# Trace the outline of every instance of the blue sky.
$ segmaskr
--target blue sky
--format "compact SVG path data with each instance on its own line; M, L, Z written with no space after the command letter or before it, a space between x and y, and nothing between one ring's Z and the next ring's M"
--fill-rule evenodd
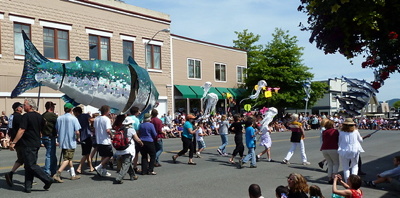
M171 26L171 33L191 38L228 46L233 46L233 40L237 39L235 31L242 31L247 28L248 31L261 36L260 44L265 44L272 39L272 34L277 27L289 31L289 35L297 37L299 46L304 47L303 64L311 68L309 72L314 73L314 80L327 80L325 79L344 76L350 78L366 79L369 82L373 80L373 70L361 68L362 57L353 59L353 65L345 58L339 54L329 55L325 55L322 50L317 49L314 44L308 43L310 33L301 31L298 26L300 22L306 25L307 15L297 11L297 7L300 5L299 0L125 0L126 3L137 6L165 13L170 15L172 21ZM383 101L400 97L396 88L400 84L399 73L387 79L384 86L379 89L378 100Z

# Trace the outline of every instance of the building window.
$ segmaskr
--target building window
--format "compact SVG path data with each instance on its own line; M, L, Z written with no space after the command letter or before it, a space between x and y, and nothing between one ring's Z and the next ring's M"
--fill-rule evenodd
M25 32L30 39L31 29L30 25L26 24L18 23L14 23L14 54L17 55L25 55L25 50L24 52L25 46L24 48L24 43L22 35L22 31L26 31Z
M244 83L244 82L245 76L246 78L245 71L246 67L242 66L237 66L237 82L240 83Z
M103 60L110 61L110 38L101 36L93 35L89 35L89 56L90 60Z
M156 69L160 70L161 68L161 46L149 44L147 44L146 47L146 68L149 69Z
M128 59L131 55L132 58L134 58L134 43L133 41L123 40L123 62L126 64L128 64Z
M199 60L192 59L188 59L188 77L190 78L201 79L201 61Z
M43 30L44 53L44 56L48 58L57 59L68 60L69 58L69 32L65 30L62 30L51 28L44 27Z
M331 103L332 102L337 102L337 98L336 100L337 94L332 93Z
M218 81L226 81L226 66L227 65L223 64L216 63L215 66L215 80Z

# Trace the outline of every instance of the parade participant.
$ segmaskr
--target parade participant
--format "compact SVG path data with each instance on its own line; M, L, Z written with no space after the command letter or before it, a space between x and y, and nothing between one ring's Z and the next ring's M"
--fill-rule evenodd
M256 156L257 160L258 161L261 157L263 154L267 153L269 163L270 162L272 161L271 156L270 150L272 143L271 137L270 136L272 128L271 124L274 117L278 112L277 108L272 107L268 108L264 108L259 111L263 114L263 118L261 122L260 130L259 134L261 134L261 138L260 145L265 147L263 148L266 148L260 154Z
M62 150L63 161L60 166L57 172L53 177L54 180L60 183L63 183L61 176L62 171L68 166L70 167L70 176L71 174L70 180L75 180L80 179L80 176L76 175L73 165L72 161L76 147L77 143L76 137L79 137L79 129L81 129L78 119L72 114L72 109L75 107L70 103L66 103L64 106L64 110L65 114L57 118L56 128L58 132L58 138L59 146Z
M206 147L205 141L204 140L204 136L206 136L207 135L203 129L203 122L199 122L198 125L196 132L196 139L198 147L198 149L196 153L196 157L199 158L201 158L201 153Z
M243 138L243 126L242 126L244 123L240 121L240 116L238 115L233 115L234 123L231 124L228 130L234 133L235 134L234 138L235 144L235 148L230 159L229 160L230 163L235 164L234 159L238 153L241 159L242 158L243 158L244 149Z
M322 141L321 150L324 157L327 162L328 168L327 174L329 179L328 183L331 184L333 183L333 176L337 174L338 172L339 166L340 164L339 159L339 155L337 151L338 149L339 135L339 131L334 128L334 122L331 120L327 120L324 124L325 129L322 133Z
M378 177L376 180L365 182L367 186L374 187L376 187L376 184L383 183L390 183L390 184L395 190L400 191L400 156L395 156L393 159L393 163L395 167L395 168L388 170L378 174L377 177Z
M363 138L355 127L355 122L350 118L346 118L344 122L342 123L342 127L339 132L339 144L338 151L340 158L340 162L342 166L344 175L344 179L346 182L350 174L350 168L351 170L351 174L358 175L358 162L360 153L364 151L360 143L363 142Z
M239 169L243 168L243 165L249 161L251 160L250 167L251 168L257 168L256 164L255 147L256 144L255 139L256 135L255 130L253 127L254 121L253 117L248 117L246 120L245 125L245 129L246 145L248 149L248 153L244 158L243 160L239 160L239 164L238 167Z
M136 131L138 136L140 137L140 134L138 134L139 131L140 121L138 117L139 116L141 112L140 112L138 107L135 106L130 109L130 114L132 114L128 117L131 117L134 121L134 123L132 125L135 130ZM135 153L136 151L133 161L133 167L136 173L140 172L141 170L137 168L138 157L140 152L140 148L139 144L135 144Z
M226 147L228 144L228 133L229 121L227 119L226 115L222 115L221 118L221 120L219 124L219 129L218 131L221 138L222 144L217 150L218 153L223 156L228 156L228 154L226 152Z
M301 174L295 173L291 173L288 178L287 180L288 184L289 192L288 198L308 198L308 197L307 193L309 192L309 188L307 182L307 180Z
M361 178L357 175L350 175L346 181L348 182L344 182L341 177L342 176L338 174L334 176L334 181L332 187L332 193L339 195L344 196L347 198L361 198L363 197L363 193L361 189L360 189L362 182ZM346 189L347 190L338 190L337 188L337 184L338 182L342 184Z
M5 111L2 111L2 113L0 119L0 135L1 147L6 149L7 147L8 149L9 143L8 134L7 134L9 129L8 128L8 123L9 119L6 115Z
M110 118L108 116L110 113L110 108L108 105L104 105L98 110L100 110L101 116L97 116L94 121L94 127L96 139L97 147L99 154L101 157L101 162L97 167L96 165L95 170L99 176L103 177L104 176L111 176L111 174L107 171L105 167L108 163L110 159L113 155L113 152L111 144L111 140L113 136L111 131L112 127Z
M194 121L195 117L194 115L190 114L189 113L186 117L187 119L185 123L184 122L183 130L181 138L183 149L177 154L173 156L172 157L173 163L176 163L176 160L178 157L184 155L189 149L189 159L188 164L191 165L196 165L195 161L194 163L193 160L193 154L195 149L193 143L192 138L193 140L193 134L195 134L195 130L192 123Z
M139 146L143 146L143 142L141 141L137 135L135 129L133 128L133 124L135 121L130 116L126 117L122 124L123 124L122 130L126 131L126 134L130 144L126 149L122 150L117 150L115 155L120 156L120 159L122 163L122 164L121 168L114 182L116 184L123 184L122 180L127 173L129 174L131 182L133 180L137 180L138 176L135 175L135 171L133 169L132 159L133 159L136 153L135 150L135 141L139 143Z
M56 127L57 116L54 112L55 106L57 104L50 101L49 101L45 103L46 112L42 114L43 118L46 120L45 125L42 131L41 130L42 136L42 145L43 143L46 149L45 162L44 171L51 176L52 176L56 173L57 169L56 143L57 134Z
M156 155L154 140L156 139L157 135L154 125L150 123L151 119L151 115L147 112L144 116L144 119L142 124L140 124L139 129L140 139L143 143L143 145L141 148L141 152L140 150L142 157L141 163L142 169L142 175L148 174L149 175L156 175L156 172L154 172L154 168ZM148 160L148 156L150 157L150 161Z
M305 135L304 130L301 123L298 122L298 114L294 114L292 115L291 116L291 121L289 125L292 132L290 140L292 144L292 145L285 158L283 159L282 164L290 164L289 159L293 156L295 149L296 151L297 146L300 146L301 155L302 159L302 164L304 165L308 165L311 163L307 161L307 157L305 151L304 141Z
M40 132L43 128L45 121L41 115L35 111L37 108L36 103L31 99L29 98L24 100L24 110L26 113L22 116L21 120L20 127L13 141L10 145L10 150L14 151L14 147L20 147L22 151L22 157L24 161L25 175L25 192L31 193L33 180L34 176L38 177L41 181L45 184L43 188L46 190L48 190L54 181L50 176L45 173L41 167L37 164L38 152L40 145Z
M158 113L159 112L155 109L154 108L151 112L151 122L154 126L155 130L156 130L157 134L155 145L156 156L155 159L155 167L160 167L161 165L159 162L159 158L163 151L163 138L164 140L166 136L166 132L162 130L162 121L157 117Z
M74 114L78 120L81 127L80 131L79 129L81 147L82 151L82 157L79 164L78 168L76 170L77 173L80 174L82 173L82 167L86 160L91 173L95 170L92 164L92 160L89 156L91 152L92 144L92 137L90 129L90 122L91 116L88 114L84 114L82 113L82 109L81 107L77 107L72 110Z
M14 113L10 116L9 125L9 131L10 141L13 142L18 130L20 127L20 123L22 118L23 104L19 102L15 102L12 106ZM10 172L9 172L5 174L6 182L11 188L14 185L13 182L13 175L18 168L23 164L23 155L22 150L19 146L15 145L15 149L17 154L17 159L14 164Z

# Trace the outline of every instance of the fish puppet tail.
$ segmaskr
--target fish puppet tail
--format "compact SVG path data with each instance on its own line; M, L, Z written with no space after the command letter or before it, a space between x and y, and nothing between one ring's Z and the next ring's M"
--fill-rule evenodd
M36 82L35 75L38 71L37 72L38 68L37 66L44 63L51 62L40 53L33 44L28 37L24 31L22 31L23 41L24 39L25 55L24 66L22 74L19 82L14 89L11 94L11 98L14 98L27 91L36 87L41 86L40 82Z

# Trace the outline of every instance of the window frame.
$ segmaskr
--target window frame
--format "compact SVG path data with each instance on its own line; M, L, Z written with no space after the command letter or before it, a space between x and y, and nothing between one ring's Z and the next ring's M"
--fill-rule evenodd
M25 23L14 21L13 24L13 39L14 51L13 49L14 56L25 56L25 52L22 54L16 54L16 44L15 33L16 33L15 29L15 25L17 24L23 26L21 25L29 27L29 33L26 33L30 40L31 38L32 27L31 24ZM22 27L21 30L20 34L22 35ZM24 44L23 41L22 44Z
M123 61L122 62L126 64L128 64L128 60L129 56L128 57L124 57L125 55L125 49L126 49L124 44L127 42L130 42L132 47L132 53L130 55L133 59L134 57L134 53L135 55L134 51L135 47L134 49L134 41L132 40L123 39L122 42L122 57Z
M237 65L237 71L236 69L237 75L236 79L237 83L244 84L245 82L245 78L247 77L246 72L247 67L245 66ZM241 80L242 80L240 83L239 78L239 70L241 70L242 77Z
M111 61L111 38L106 36L99 35L93 34L89 34L89 59L92 60L92 58L90 56L90 38L91 36L96 37L97 37L97 48L98 46L97 52L98 58L93 60L104 60L101 55L102 49L101 39L104 38L108 39L107 45L108 47L107 57L108 56L106 61ZM99 46L101 47L98 47Z
M2 32L1 23L0 24L0 59L2 56L2 48L1 45L2 47L1 33ZM0 12L0 20L3 20L4 18L4 13L2 12Z
M53 40L54 46L54 53L55 57L54 58L50 58L45 56L46 58L60 60L70 60L70 35L68 30L61 29L50 27L43 27L43 54L45 54L45 46L44 41L45 43L45 37L44 33L45 29L49 29L54 30L54 35ZM58 31L62 31L67 33L67 57L68 58L64 59L59 58L59 48L58 50L59 44Z
M145 46L145 61L146 69L157 70L162 70L162 51L161 47L163 46L155 44L147 43ZM159 62L160 63L159 68L155 68L155 64L154 66L155 60L155 56L154 47L159 47L160 53L159 51L159 55L160 59ZM150 56L152 57L148 57L148 47L150 47ZM151 59L151 63L149 64L148 65L148 60Z
M216 63L218 62L214 63L214 78L216 82L227 82L227 65L224 63ZM219 75L221 79L221 66L223 66L225 67L224 77L226 78L224 80L218 79L217 78L217 65L219 65L220 67L219 71L220 73Z
M201 80L202 78L202 61L199 59L191 58L187 58L187 75L188 79L190 79ZM194 62L193 69L193 77L190 77L190 72L189 65L190 67L189 62L192 60ZM197 60L199 63L199 77L196 77L196 64Z

